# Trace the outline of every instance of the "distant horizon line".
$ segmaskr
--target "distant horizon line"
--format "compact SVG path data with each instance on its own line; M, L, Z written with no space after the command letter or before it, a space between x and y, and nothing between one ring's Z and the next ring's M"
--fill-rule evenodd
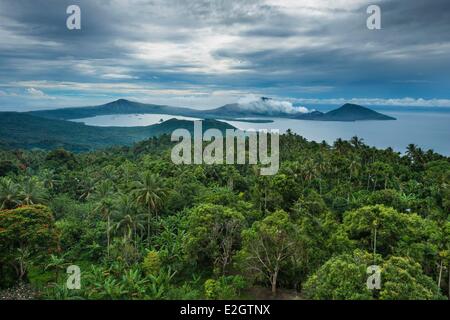
M283 103L291 103L293 108L306 107L311 111L316 110L307 105L317 106L322 108L326 107L341 106L347 103L359 105L372 108L378 108L386 110L390 109L410 111L424 111L428 110L439 111L450 111L450 99L419 99L409 98L391 99L369 98L352 98L348 99L342 98L318 99L307 98L303 99L295 98L287 98L276 96L272 97L261 94L258 98L264 100L270 100ZM124 101L143 104L195 109L196 110L207 110L233 104L244 104L239 102L242 99L237 99L233 102L211 105L200 108L193 102L189 104L186 103L182 104L178 102L172 104L155 101L151 102L147 99L141 99L134 97L110 97L108 101L104 102L77 104L64 106L64 105L27 106L19 107L27 110L18 110L17 106L0 106L0 112L24 112L44 110L51 110L72 108L95 107L109 104L120 101ZM441 105L437 104L430 104L435 101L439 101ZM400 104L395 102L401 101ZM383 99L386 103L382 103ZM158 101L158 98L153 99ZM409 104L406 102L412 102Z

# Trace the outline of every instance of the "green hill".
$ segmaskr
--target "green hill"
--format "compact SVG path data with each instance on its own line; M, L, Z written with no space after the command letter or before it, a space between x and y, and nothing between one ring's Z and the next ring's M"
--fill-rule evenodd
M4 148L18 148L31 149L36 148L48 150L62 147L75 152L80 152L117 145L129 145L135 142L143 140L153 136L158 136L172 133L175 129L182 128L193 132L193 121L171 119L161 123L149 126L141 127L96 127L69 121L43 118L34 116L28 113L6 112L0 112L0 146ZM203 120L203 131L212 128L216 128L224 132L227 129L235 128L227 123L214 120Z

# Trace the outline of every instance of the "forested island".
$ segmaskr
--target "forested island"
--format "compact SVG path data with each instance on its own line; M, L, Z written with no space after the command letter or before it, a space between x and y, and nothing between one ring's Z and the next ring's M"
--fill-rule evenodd
M136 142L141 141L150 137L155 137L164 134L170 134L177 129L186 129L192 133L194 129L193 121L181 120L173 118L163 122L152 125L139 127L108 127L88 126L82 123L56 119L45 118L26 113L12 112L0 112L0 146L4 149L14 149L18 148L27 149L36 149L49 150L61 148L74 152L84 152L104 148L123 145L131 145ZM202 121L204 131L213 128L217 129L224 133L226 129L233 129L235 128L227 123L210 119Z
M280 170L275 176L260 176L256 165L174 165L170 159L170 151L174 144L168 135L151 138L133 145L75 153L63 149L43 150L3 149L0 153L0 298L49 299L250 299L267 298L302 299L448 299L450 283L450 158L410 145L403 156L390 149L382 150L367 146L357 136L349 141L337 140L332 144L310 142L289 131L280 137ZM375 264L381 267L381 289L372 291L367 288L367 267ZM71 265L80 266L82 284L80 290L68 290L66 268Z

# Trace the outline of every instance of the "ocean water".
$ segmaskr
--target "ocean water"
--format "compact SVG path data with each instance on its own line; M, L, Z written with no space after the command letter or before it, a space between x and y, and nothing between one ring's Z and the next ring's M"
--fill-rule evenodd
M325 141L331 144L338 138L347 140L354 136L362 137L366 144L380 148L390 147L399 152L405 152L407 145L413 143L426 150L431 149L439 153L450 156L450 112L408 112L404 111L388 112L383 113L396 117L397 121L369 121L347 122L310 121L274 118L272 123L253 123L237 121L225 121L242 130L251 129L277 129L284 133L288 128L307 139L319 142ZM75 120L89 125L100 126L144 126L158 123L161 119L165 121L172 118L192 120L196 120L195 118L158 114L118 115L104 116Z
M126 114L120 115L113 115L97 116L89 118L77 119L72 121L84 123L91 126L110 126L125 127L142 126L146 126L154 124L174 118L182 120L199 120L198 118L194 118L188 117L178 116L163 114Z

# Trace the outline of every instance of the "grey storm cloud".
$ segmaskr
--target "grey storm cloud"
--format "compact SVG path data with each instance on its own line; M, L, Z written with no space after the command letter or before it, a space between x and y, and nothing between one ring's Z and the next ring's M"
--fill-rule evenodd
M445 70L450 70L450 2L446 0L381 0L376 2L382 9L382 30L373 31L366 28L367 7L373 1L365 0L245 0L148 0L46 0L0 0L0 89L3 93L1 99L19 94L20 88L47 91L61 90L60 82L87 83L132 83L138 86L162 90L180 90L180 95L191 96L206 94L220 96L224 90L236 95L251 92L310 98L325 98L365 96L393 98L409 97L418 98L447 98L450 81ZM81 6L82 30L71 31L66 28L66 8L73 4Z

